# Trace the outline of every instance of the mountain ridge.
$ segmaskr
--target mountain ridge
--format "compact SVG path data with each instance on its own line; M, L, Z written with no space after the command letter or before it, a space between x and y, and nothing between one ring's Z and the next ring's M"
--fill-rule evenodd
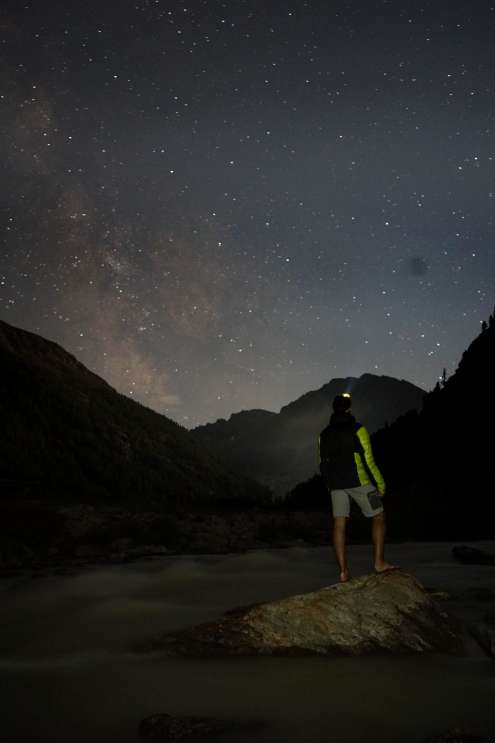
M78 494L85 499L118 501L129 499L136 502L151 500L170 506L182 506L190 502L263 495L259 485L238 477L216 458L203 450L180 424L121 394L55 342L0 321L0 375L3 393L0 402L4 433L0 443L1 466L0 476L10 481L31 481L49 497Z
M373 433L371 437L374 455L387 484L385 507L389 532L405 539L431 539L461 536L465 539L492 538L495 515L495 500L492 496L492 439L489 426L495 414L495 389L492 381L495 374L495 310L487 322L483 321L480 332L463 352L455 372L449 378L445 375L425 397L420 411L411 410ZM316 475L297 485L288 496L287 506L303 510L327 508L328 494L321 477ZM364 538L367 527L363 520L351 519L350 525L354 538Z
M191 432L208 450L220 456L238 471L249 475L273 490L276 497L281 497L293 487L311 476L318 469L317 452L317 441L319 433L327 423L331 412L331 403L335 395L345 391L351 391L353 399L353 412L358 420L372 433L411 409L419 409L426 393L412 383L387 376L367 373L357 377L335 378L317 389L309 391L281 408L279 413L259 409L245 410L231 415L229 419L222 418L195 428Z

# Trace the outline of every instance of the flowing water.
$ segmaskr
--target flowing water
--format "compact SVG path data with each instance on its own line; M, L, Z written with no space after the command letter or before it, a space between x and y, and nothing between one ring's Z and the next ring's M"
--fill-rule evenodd
M328 658L322 657L273 658L173 659L132 651L136 644L154 635L216 618L228 608L318 589L335 581L337 575L329 548L295 548L216 556L175 556L121 565L93 567L69 574L5 579L0 584L2 605L0 647L1 742L88 743L138 741L137 725L141 719L156 712L258 721L264 726L252 730L218 736L218 741L261 743L320 743L377 740L386 743L418 743L457 725L495 742L495 661L486 657L474 641L468 643L466 656ZM473 588L495 589L495 567L458 565L451 557L452 543L389 544L387 557L415 575L426 587L450 592L453 598L445 604L469 622L495 609L495 602L468 595ZM370 547L361 545L350 547L350 565L354 575L370 572ZM472 545L495 552L495 542Z

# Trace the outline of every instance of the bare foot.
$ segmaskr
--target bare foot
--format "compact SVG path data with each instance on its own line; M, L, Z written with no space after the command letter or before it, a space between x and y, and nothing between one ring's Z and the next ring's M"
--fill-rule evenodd
M340 582L342 582L343 583L348 581L349 579L349 573L347 569L340 573Z
M384 561L380 563L375 565L375 571L376 573L380 573L392 571L401 569L399 567L399 566Z

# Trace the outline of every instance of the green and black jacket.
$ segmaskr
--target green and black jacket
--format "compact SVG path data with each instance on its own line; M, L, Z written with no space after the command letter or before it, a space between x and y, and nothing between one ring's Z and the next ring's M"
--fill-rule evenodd
M381 494L385 492L385 484L382 476L374 460L368 430L354 419L350 413L335 413L331 416L329 425L320 433L319 440L320 470L329 490L342 489L371 484L373 480Z

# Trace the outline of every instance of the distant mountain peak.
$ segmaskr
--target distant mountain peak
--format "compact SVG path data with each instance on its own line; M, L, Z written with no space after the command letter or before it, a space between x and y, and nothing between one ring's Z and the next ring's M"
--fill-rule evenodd
M190 432L200 441L220 456L238 471L248 474L271 488L279 495L287 491L299 482L312 476L317 468L317 445L318 435L328 421L334 396L344 391L352 391L353 413L372 432L410 410L421 408L425 392L413 384L390 377L364 374L360 377L335 378L317 389L305 393L280 409L279 413L256 409L233 414L228 421L223 420L201 426Z

